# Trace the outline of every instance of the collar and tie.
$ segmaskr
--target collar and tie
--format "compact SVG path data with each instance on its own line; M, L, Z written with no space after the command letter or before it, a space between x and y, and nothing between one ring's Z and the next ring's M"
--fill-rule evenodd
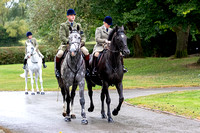
M73 27L73 23L71 23L71 27Z
M106 28L107 33L108 32L108 28Z

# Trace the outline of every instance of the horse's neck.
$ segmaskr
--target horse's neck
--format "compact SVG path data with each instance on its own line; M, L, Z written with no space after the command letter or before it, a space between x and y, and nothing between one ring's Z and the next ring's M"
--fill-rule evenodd
M115 46L116 44L115 45L113 41L110 46L110 50L108 52L108 58L110 61L111 63L112 61L112 66L116 66L117 67L120 63L120 52L117 52L117 50Z
M40 57L39 56L37 52L35 52L31 57L31 61L34 62L38 62Z
M78 54L74 57L71 57L69 52L68 55L69 58L66 59L69 59L70 64L76 67L79 66L79 62L81 58L81 52L77 53Z

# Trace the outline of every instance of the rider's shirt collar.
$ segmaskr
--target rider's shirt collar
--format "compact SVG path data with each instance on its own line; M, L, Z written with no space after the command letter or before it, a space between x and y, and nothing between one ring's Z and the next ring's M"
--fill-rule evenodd
M108 33L108 29L110 28L106 28L105 25L103 25L104 31L105 29Z
M28 39L30 43L32 43L32 39Z
M66 21L73 27L73 23L75 22Z

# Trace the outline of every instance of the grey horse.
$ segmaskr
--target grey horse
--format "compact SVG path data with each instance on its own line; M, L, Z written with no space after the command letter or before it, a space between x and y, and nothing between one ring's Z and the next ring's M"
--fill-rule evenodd
M76 118L76 117L73 113L73 104L76 90L78 85L79 85L80 102L81 106L81 114L82 118L81 123L84 124L88 124L87 117L86 119L85 106L84 92L85 82L85 73L86 69L85 68L85 64L84 60L82 56L82 53L80 48L81 46L80 41L81 43L81 38L79 30L81 28L77 27L77 30L71 29L71 27L70 26L69 45L68 52L65 52L66 56L65 54L63 61L61 65L61 77L57 78L60 89L61 87L61 91L63 98L63 104L64 102L63 109L63 116L65 117L65 121L68 122L72 121L71 120L71 118ZM72 86L71 93L70 92L70 86ZM71 103L71 110L70 109L70 101ZM71 112L71 116L70 114L70 110Z

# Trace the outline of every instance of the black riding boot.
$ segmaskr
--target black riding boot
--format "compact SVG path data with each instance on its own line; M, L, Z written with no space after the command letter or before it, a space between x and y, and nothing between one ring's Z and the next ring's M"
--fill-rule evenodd
M124 73L128 72L127 68L124 67L123 55L122 57L121 55L121 62L123 67L123 71Z
M43 69L44 68L48 67L45 65L45 59L43 57L42 61L43 65Z
M27 59L24 59L24 64L23 69L26 69Z
M97 66L97 59L98 57L93 56L92 69L93 67L92 74L94 77L97 73L96 64Z
M86 69L86 76L89 76L90 75L90 71L89 60L89 55L86 55L84 59L85 59Z
M60 58L56 57L56 70L55 75L58 79L60 76Z

